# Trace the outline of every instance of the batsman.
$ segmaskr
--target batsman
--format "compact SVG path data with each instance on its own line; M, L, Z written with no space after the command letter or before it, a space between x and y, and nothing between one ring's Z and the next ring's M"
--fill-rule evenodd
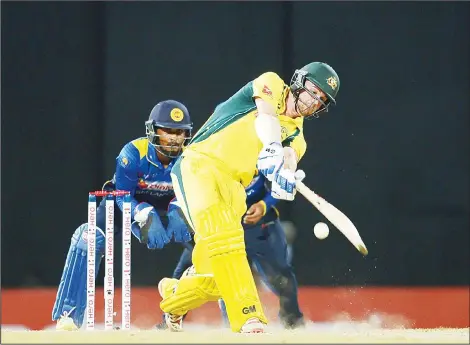
M244 237L247 257L251 268L255 268L261 281L275 294L279 297L279 318L284 328L293 329L304 326L304 319L298 303L298 293L296 277L292 265L285 232L279 218L279 212L276 206L279 200L272 197L270 185L262 174L257 174L246 189L246 195L247 211L243 218ZM170 286L182 276L187 269L191 270L192 262L191 256L193 247L187 242L171 278L165 279L160 285ZM305 151L305 142L296 137L290 145L294 146L301 145L296 148L302 155ZM224 300L219 299L219 306L221 310L224 325L229 326ZM167 329L172 326L167 324L165 314L161 323L156 326L159 330ZM291 147L285 147L286 155ZM176 199L171 203L177 203Z
M131 141L124 146L116 159L116 169L113 179L105 183L103 190L124 190L130 192L131 197L132 233L139 241L150 249L161 249L173 238L177 242L185 243L191 240L189 229L177 210L169 204L174 195L170 172L176 160L191 137L192 123L187 109L182 103L172 100L159 102L152 110L148 119L145 123L146 136ZM87 242L85 235L89 224L85 223L77 228L73 234L52 312L52 320L57 320L56 329L61 330L76 330L82 326L86 304ZM96 236L95 277L96 277L105 249L106 197L103 199L97 209L96 219L97 227ZM117 196L115 200L116 208L114 223L116 236L121 235L123 197Z
M293 148L289 159L284 159L284 146L289 147L294 138L303 141L303 119L325 112L335 101L340 85L337 73L327 63L313 62L295 71L288 87L276 73L268 72L249 82L225 102L221 103L192 139L173 167L171 174L175 193L185 217L194 231L193 269L185 273L178 282L166 287L164 278L159 284L159 290L162 295L161 308L166 314L172 330L180 330L183 316L190 310L194 309L209 301L216 301L221 297L225 302L229 320L232 331L244 333L262 333L267 320L262 308L246 253L242 218L246 211L246 198L245 189L259 170L272 184L271 192L274 198L291 201L295 198L295 171L302 154Z

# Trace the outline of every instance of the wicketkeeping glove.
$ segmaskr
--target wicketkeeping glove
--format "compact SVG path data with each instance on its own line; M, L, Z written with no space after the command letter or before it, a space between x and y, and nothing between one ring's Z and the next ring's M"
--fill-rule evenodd
M159 216L153 206L147 203L141 203L135 207L134 221L132 225L132 233L141 243L146 244L149 249L162 249L170 240Z

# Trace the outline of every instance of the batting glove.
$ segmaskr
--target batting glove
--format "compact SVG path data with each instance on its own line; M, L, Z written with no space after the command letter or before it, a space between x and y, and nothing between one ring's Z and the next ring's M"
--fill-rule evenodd
M284 153L282 145L278 142L274 142L262 148L258 157L257 166L258 171L264 175L269 181L273 181L274 176L281 167L283 163L284 157Z
M295 173L290 170L282 168L276 173L272 182L271 190L271 194L274 198L284 200L290 201L294 200L296 190L295 189L295 182L296 182L294 174Z
M274 182L273 180L271 188L271 194L274 198L279 199L293 201L296 193L296 183L301 181L305 178L305 174L303 170L297 170L295 173L290 170L282 168L275 174Z

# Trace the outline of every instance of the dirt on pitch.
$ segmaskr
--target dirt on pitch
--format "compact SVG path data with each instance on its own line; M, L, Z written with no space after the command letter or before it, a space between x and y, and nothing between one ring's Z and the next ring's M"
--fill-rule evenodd
M278 329L270 330L265 334L255 334L249 335L235 334L227 330L190 330L180 333L174 333L167 331L146 330L126 331L103 331L99 330L70 332L60 331L1 331L1 342L5 344L10 343L45 343L49 344L58 343L64 344L69 343L110 343L117 344L150 343L208 344L263 343L362 343L455 343L469 344L469 328L465 329L434 329L430 330L406 329L343 330L339 329L323 330L307 330L287 331Z

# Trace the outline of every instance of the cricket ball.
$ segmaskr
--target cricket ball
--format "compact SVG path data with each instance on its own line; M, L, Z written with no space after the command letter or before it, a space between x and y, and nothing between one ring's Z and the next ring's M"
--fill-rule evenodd
M325 239L329 234L329 230L328 225L322 222L318 222L314 227L313 231L316 237L321 240Z

